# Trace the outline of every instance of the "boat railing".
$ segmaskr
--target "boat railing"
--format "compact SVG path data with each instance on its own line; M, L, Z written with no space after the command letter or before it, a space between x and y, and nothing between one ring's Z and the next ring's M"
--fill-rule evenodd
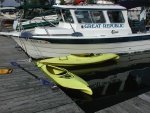
M35 21L33 23L35 23L35 26L33 27L40 27L51 26L55 26L56 27L55 23L54 25L53 22L50 21L56 21L53 19L48 19L48 20L43 17L40 18L32 19L20 19L18 20L19 22L17 29L17 30L21 29L19 30L24 30L29 28L25 28L23 22L29 22L26 24L31 23L32 24L32 21ZM49 24L45 25L41 22L44 21L48 23ZM47 30L46 32L48 33ZM40 20L41 20L41 21L40 22Z
M57 26L50 21L49 20L57 21L54 19L48 19L48 20L42 17L42 21L43 19L44 21L49 23L51 25L57 27Z

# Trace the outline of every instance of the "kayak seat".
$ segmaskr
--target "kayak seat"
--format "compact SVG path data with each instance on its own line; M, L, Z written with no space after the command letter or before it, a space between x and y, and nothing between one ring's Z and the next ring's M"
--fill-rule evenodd
M63 75L67 73L68 72L64 71L57 74L58 75Z
M68 73L67 72L67 71L56 69L58 68L52 68L47 66L46 69L47 67L48 72L55 75L60 75Z
M50 72L56 75L63 75L67 73L68 72L64 70L52 69L52 72Z

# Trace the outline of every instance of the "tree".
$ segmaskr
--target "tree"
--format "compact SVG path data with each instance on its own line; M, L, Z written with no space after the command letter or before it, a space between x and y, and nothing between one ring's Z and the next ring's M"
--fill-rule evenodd
M51 2L48 0L32 0L30 1L31 5L32 3L36 4L34 3L38 4L47 5Z
M49 9L51 5L52 6L54 4L54 0L14 0L22 4L19 8L19 9L23 9L24 15L23 13L23 17L24 19L26 14L28 10L28 9L32 9L30 11L31 13L34 9L39 8Z
M30 4L43 5L47 5L51 3L51 0L14 0L18 2L23 2L23 4L27 4L26 3Z

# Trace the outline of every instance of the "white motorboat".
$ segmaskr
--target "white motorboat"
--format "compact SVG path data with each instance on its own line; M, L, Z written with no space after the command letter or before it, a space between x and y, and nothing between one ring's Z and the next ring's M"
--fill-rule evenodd
M0 14L1 26L4 27L12 27L13 23L17 16L16 17L17 13L17 9L14 7L1 7L0 10Z
M134 24L130 25L128 21L127 8L114 4L96 4L76 5L69 5L53 5L53 8L56 8L58 13L61 17L58 26L54 27L36 27L30 31L17 31L6 33L0 33L2 34L11 35L13 39L17 42L30 57L38 59L39 58L58 57L63 56L67 56L71 54L97 53L129 53L150 50L150 31L146 31L145 27L142 20L140 21L136 21L136 25Z
M1 7L0 10L0 18L5 19L13 19L13 21L16 17L17 11L15 7Z

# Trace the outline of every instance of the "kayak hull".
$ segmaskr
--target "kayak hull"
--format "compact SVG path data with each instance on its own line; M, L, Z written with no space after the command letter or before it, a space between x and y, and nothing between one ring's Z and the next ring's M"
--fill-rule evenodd
M47 77L50 77L52 80L53 81L58 85L62 86L63 87L73 89L80 90L80 91L85 93L91 95L93 94L92 90L87 86L89 86L87 82L81 78L74 74L63 68L61 68L51 65L47 65L41 64L41 65L39 64L40 67L45 74L49 76Z
M72 55L61 57L52 58L41 60L38 62L45 64L49 64L57 66L74 66L83 65L87 65L91 64L104 62L108 60L114 59L115 60L119 59L119 56L115 54L111 54L112 53L108 54L95 54L90 56L90 55L85 56L84 54L84 56L80 55Z

